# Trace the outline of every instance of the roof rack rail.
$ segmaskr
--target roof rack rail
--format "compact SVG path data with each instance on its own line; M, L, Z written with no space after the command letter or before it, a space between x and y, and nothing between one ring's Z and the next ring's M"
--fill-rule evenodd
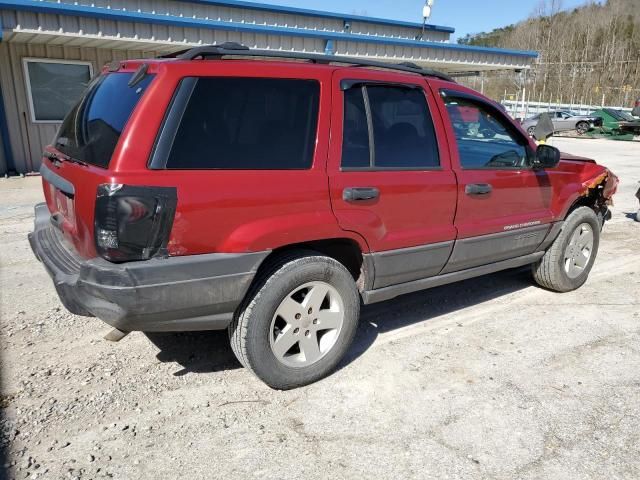
M171 54L164 55L160 58L176 58L184 60L193 60L199 58L205 58L240 57L256 57L307 60L314 63L327 64L335 63L366 67L372 67L418 74L424 76L434 77L448 81L456 81L450 76L438 71L426 68L422 68L415 64L408 62L397 64L388 63L351 57L321 54L315 54L269 50L250 49L250 48L235 42L227 42L219 45L201 46L179 51Z

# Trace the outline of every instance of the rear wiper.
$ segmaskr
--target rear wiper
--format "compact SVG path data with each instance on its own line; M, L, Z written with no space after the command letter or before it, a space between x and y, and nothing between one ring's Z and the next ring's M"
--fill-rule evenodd
M66 155L59 155L53 152L45 151L44 155L52 161L57 162L66 161L84 166L88 166L89 165L85 162Z
M68 156L64 159L67 161L78 164L84 166L88 166L88 163L85 162L78 159L72 158L74 157L68 157Z

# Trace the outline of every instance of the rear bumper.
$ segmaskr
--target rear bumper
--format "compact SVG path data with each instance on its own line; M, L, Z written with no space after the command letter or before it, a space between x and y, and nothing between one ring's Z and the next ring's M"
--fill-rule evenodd
M242 300L259 266L269 252L234 254L221 253L167 258L117 264L99 258L83 259L63 238L59 230L51 224L49 211L45 203L35 206L35 231L29 234L29 241L36 257L42 262L53 281L61 301L70 312L80 315L97 317L114 327L124 331L176 331L225 329L231 321L234 312Z

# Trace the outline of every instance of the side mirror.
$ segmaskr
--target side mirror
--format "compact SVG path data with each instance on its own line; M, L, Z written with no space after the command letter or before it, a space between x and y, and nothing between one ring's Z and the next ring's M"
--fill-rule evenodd
M533 168L539 168L543 169L548 168L553 168L557 166L560 160L560 151L555 147L546 144L542 144L537 147L536 155L533 164Z

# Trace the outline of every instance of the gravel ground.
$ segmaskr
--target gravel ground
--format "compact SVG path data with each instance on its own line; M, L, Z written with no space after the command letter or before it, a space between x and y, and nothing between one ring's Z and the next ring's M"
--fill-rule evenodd
M556 145L572 153L589 155L608 165L622 178L614 214L603 235L598 259L587 285L575 292L557 295L534 286L526 269L510 271L410 295L364 309L356 342L339 372L312 386L288 392L272 391L244 370L233 357L224 332L177 334L132 334L116 345L101 338L110 329L96 319L73 316L63 309L44 270L31 254L25 236L32 226L32 206L42 198L38 178L0 180L0 292L2 380L1 394L2 444L8 451L5 463L11 478L221 478L300 478L629 479L640 479L640 249L640 225L631 218L639 205L633 195L640 176L640 144L599 140L555 139Z

